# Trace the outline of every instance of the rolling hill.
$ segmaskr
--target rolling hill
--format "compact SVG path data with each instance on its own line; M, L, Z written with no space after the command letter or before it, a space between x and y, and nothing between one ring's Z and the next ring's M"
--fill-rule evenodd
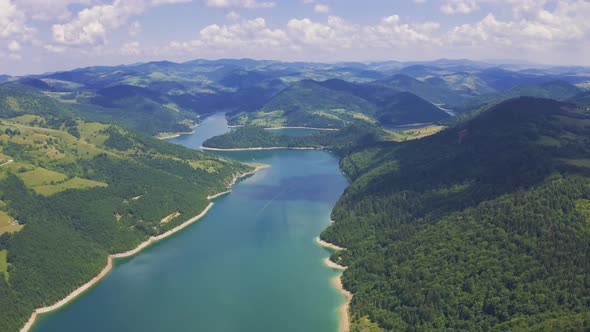
M268 127L277 126L298 126L332 128L341 128L354 121L379 122L384 125L399 125L435 122L448 117L447 113L423 99L410 93L398 91L392 88L373 84L366 84L352 83L337 79L333 79L322 82L308 80L299 82L282 91L276 95L258 111L250 113L238 113L230 118L230 124L249 124Z
M84 121L76 111L42 94L36 89L16 84L0 85L0 267L0 331L19 331L35 308L53 304L97 275L107 263L107 255L130 250L150 237L162 234L201 212L209 203L207 196L226 190L236 175L251 170L251 167L161 141L141 133L136 133L116 125ZM178 216L161 221L172 214Z
M574 85L565 81L559 80L533 84L519 85L502 92L478 96L474 97L454 106L458 111L473 110L487 104L494 104L509 99L523 96L552 99L562 101L567 100L579 94L582 90Z
M588 147L590 114L584 109L547 99L517 98L498 104L473 119L432 136L411 142L371 145L342 159L341 166L352 182L335 207L331 217L336 222L320 235L325 240L348 249L332 255L332 260L348 267L343 276L344 286L354 294L351 309L354 330L369 328L380 331L447 329L452 330L581 330L587 321L590 231L587 221L590 203L590 151Z

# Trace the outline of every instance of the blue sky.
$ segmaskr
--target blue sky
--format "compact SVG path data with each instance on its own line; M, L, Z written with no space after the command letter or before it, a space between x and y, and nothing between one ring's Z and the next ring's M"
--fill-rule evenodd
M294 61L327 61L430 60L440 58L499 59L505 58L525 60L538 63L572 65L590 65L590 0L307 0L0 0L0 72L14 75L37 73L95 65L112 65L157 60L183 61L200 58L249 58Z

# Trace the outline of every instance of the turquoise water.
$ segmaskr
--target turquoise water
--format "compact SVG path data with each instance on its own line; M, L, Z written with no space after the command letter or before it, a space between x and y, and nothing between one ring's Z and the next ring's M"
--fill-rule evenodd
M181 232L150 247L136 256L118 261L112 272L99 284L62 309L42 316L33 330L37 332L64 331L257 331L337 331L339 324L338 308L345 300L331 285L330 280L339 273L326 268L321 261L330 254L315 244L314 239L328 224L331 208L347 184L339 172L338 161L335 156L323 151L281 151L224 152L223 156L245 161L269 164L270 168L264 169L234 186L233 192L217 199L213 208L204 218ZM216 115L206 119L194 134L170 140L193 148L198 147L207 135L218 134L228 130L223 116Z

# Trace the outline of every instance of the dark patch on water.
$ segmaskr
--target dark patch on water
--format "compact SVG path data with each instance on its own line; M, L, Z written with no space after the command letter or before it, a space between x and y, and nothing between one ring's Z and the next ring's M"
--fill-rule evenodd
M311 175L307 176L295 176L283 179L276 185L251 185L248 190L243 192L237 191L236 194L246 195L253 199L266 201L273 200L281 201L290 200L300 200L327 203L333 203L335 198L333 191L327 190L325 188L336 187L340 187L342 182L341 177L336 175Z

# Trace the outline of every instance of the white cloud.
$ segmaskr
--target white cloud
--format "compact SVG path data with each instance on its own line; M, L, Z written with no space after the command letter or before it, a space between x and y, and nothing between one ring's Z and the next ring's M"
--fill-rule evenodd
M23 39L30 39L35 32L35 30L26 25L26 18L24 13L18 9L16 5L12 4L10 0L0 0L0 38L17 37Z
M185 3L189 3L193 1L191 0L152 0L152 5L170 4Z
M136 56L141 54L140 45L140 43L136 41L132 42L131 42L123 44L119 50L120 54L125 55Z
M66 48L62 46L58 46L50 44L48 44L44 46L45 49L53 53L62 53L66 51Z
M329 13L331 11L329 6L324 4L316 4L314 7L314 11L318 13Z
M205 0L205 5L209 7L226 8L270 8L275 7L276 4L273 2L259 2L256 0Z
M455 27L449 32L448 37L452 44L470 45L491 48L502 46L512 46L516 49L537 49L561 47L571 47L581 43L586 43L590 37L590 24L587 19L590 14L590 1L579 0L558 2L554 10L550 12L544 8L545 1L513 0L487 0L513 4L513 20L498 20L494 14L489 14L480 21L474 24L465 24Z
M446 14L467 14L480 8L476 0L447 0L447 2L441 6L441 11Z
M8 49L13 52L17 52L20 51L21 47L21 46L16 40L12 40L8 45Z
M14 2L18 8L24 12L30 19L45 21L62 21L70 18L72 14L68 8L69 5L74 4L82 4L89 5L97 2L97 0L50 0L52 1L44 0L19 0Z
M148 5L145 1L139 0L115 0L111 5L97 5L80 11L75 19L69 22L62 24L56 24L52 26L53 37L56 42L67 45L91 45L104 44L107 39L107 35L108 31L121 27L132 16L141 13L147 9Z
M130 18L143 12L152 7L168 4L187 3L193 0L112 0L112 4L103 4L97 5L81 10L74 19L62 24L54 24L52 27L52 33L54 41L59 44L72 46L81 45L101 45L106 43L108 33L125 25ZM129 32L132 36L141 32L141 25L136 21L131 26ZM27 0L30 1L38 1L36 0Z
M200 31L198 38L190 41L176 41L169 44L158 56L171 55L178 56L184 54L189 57L209 57L224 56L241 57L248 56L270 58L268 57L294 58L311 54L325 56L354 56L360 53L368 54L372 51L388 52L392 49L418 45L422 48L426 48L438 42L427 35L439 29L438 23L428 22L417 24L403 23L397 14L385 18L376 25L362 25L354 24L336 16L329 16L325 22L318 22L306 18L289 20L286 26L274 29L269 27L264 19L245 20L235 24L223 25L214 24L206 27Z
M230 20L235 21L239 19L241 17L240 14L234 11L230 11L230 12L226 14L226 18Z
M129 27L129 28L128 32L130 36L136 36L142 32L143 30L141 23L138 21L134 21Z

